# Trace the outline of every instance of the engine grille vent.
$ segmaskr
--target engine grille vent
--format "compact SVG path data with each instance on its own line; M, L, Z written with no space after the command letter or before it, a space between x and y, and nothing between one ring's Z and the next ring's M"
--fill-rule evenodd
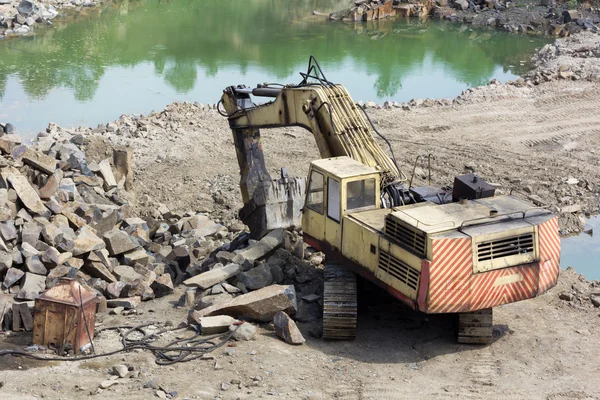
M426 257L426 236L424 232L403 224L395 218L390 215L386 216L385 230L384 228L386 234L399 245L407 250L420 257Z
M534 240L533 233L530 233L517 236L507 238L482 242L477 245L478 262L488 261L510 256L530 253L533 254L534 250Z
M379 268L404 283L410 288L414 290L417 290L420 275L419 271L415 269L384 251L380 250L379 261Z

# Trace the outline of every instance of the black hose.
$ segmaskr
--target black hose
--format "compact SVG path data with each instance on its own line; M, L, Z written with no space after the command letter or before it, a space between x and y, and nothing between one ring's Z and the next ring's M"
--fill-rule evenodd
M166 328L154 333L148 334L143 330L144 327L157 324L154 323L147 323L142 325L132 326L119 326L103 328L97 331L129 329L121 335L122 348L105 353L74 357L58 357L54 356L48 357L40 356L21 350L0 350L0 357L6 355L21 356L32 359L44 361L79 361L92 359L109 356L123 352L127 352L138 349L151 351L155 356L157 365L169 365L180 362L187 362L200 358L205 354L209 353L226 344L231 338L237 329L222 335L216 335L202 339L197 339L200 334L196 333L190 337L173 341L164 346L153 346L151 343L152 339L156 339L161 334L167 332L185 329L190 327L190 325L174 328ZM143 337L138 340L128 338L129 335L136 331L142 333Z

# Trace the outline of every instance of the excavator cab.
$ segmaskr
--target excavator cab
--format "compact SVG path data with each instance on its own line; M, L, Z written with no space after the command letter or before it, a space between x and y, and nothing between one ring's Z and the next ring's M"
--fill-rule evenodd
M309 236L312 242L316 242L321 249L334 250L340 251L342 246L342 221L347 214L380 208L380 173L374 168L365 165L349 157L344 156L313 161L310 166L308 186L302 218L302 226L304 234Z

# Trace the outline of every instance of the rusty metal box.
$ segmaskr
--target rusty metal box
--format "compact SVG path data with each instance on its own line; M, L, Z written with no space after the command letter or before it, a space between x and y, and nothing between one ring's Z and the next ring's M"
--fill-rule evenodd
M94 332L96 308L98 299L96 295L80 285L76 280L62 279L59 283L36 298L34 312L33 343L61 351L71 349L77 354L93 340Z

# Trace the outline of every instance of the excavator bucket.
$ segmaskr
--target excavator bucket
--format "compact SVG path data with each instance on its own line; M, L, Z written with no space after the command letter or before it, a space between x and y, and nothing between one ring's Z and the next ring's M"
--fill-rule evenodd
M257 239L263 236L270 231L279 228L284 228L297 227L301 226L302 208L304 203L304 199L306 184L306 179L297 177L291 178L286 177L279 180L273 180L269 182L265 182L260 186L255 189L252 199L244 205L239 214L240 218L250 229L252 239Z

